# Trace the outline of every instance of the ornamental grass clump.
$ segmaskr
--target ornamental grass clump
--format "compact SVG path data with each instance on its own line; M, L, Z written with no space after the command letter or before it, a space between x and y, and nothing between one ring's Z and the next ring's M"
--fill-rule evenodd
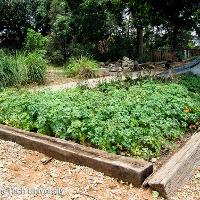
M66 67L66 72L67 76L71 77L86 78L93 78L98 76L99 71L99 67L98 63L94 60L90 58L83 56L79 57L81 58L71 58L68 63Z
M38 52L24 53L26 52L16 52L15 54L7 53L0 51L0 88L11 87L17 87L28 84L33 83L41 84L44 83L45 79L46 69L46 62L42 55Z

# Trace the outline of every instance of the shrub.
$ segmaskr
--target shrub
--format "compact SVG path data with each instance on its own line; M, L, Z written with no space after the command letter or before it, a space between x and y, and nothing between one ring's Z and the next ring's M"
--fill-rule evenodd
M60 50L56 50L51 52L49 49L47 52L48 61L52 64L56 66L61 66L65 63L64 59L63 54ZM50 50L50 47L49 48Z
M83 56L86 57L90 56L89 57L93 54L93 50L94 48L92 44L86 44L88 45L84 44L74 43L72 45L71 43L68 49L69 55L69 56L74 57L79 57Z
M40 51L40 53L45 53L45 49L47 45L48 41L47 37L44 37L42 34L35 31L29 28L27 31L27 35L25 39L24 48L25 50L29 52Z
M71 58L69 61L68 65L66 67L66 74L70 77L78 76L76 77L80 78L90 78L98 76L99 68L98 63L94 60L87 57L81 56L83 57L77 58Z
M0 88L5 87L16 85L18 85L20 80L20 75L18 73L18 66L15 57L10 55L11 54L6 54L2 51L0 51Z
M189 91L197 93L200 93L200 78L196 75L188 73L190 74L186 75L182 75L182 77L179 82L181 84L185 86Z

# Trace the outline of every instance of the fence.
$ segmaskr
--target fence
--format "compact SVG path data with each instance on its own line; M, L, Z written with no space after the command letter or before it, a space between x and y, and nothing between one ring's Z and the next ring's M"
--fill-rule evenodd
M163 61L170 60L178 61L178 57L180 56L180 53L182 57L186 59L191 57L200 55L200 49L185 49L185 50L177 52L173 52L169 50L152 51L148 51L144 52L144 57L149 61L155 62L159 62Z

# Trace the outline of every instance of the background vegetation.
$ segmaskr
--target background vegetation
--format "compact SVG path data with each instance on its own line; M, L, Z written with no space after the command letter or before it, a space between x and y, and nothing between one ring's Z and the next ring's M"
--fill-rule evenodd
M136 58L142 61L146 51L151 50L167 49L177 51L187 48L191 48L198 44L193 41L198 38L200 34L199 18L200 14L200 3L196 0L171 0L167 1L159 0L155 1L151 0L88 0L37 0L33 1L25 0L1 0L0 5L0 11L1 15L0 22L0 44L2 48L8 48L14 50L20 50L24 48L29 51L35 50L35 47L43 48L45 43L46 57L52 64L61 65L66 63L70 57L91 56L99 61L114 60L127 56L131 58ZM39 33L35 34L33 30Z

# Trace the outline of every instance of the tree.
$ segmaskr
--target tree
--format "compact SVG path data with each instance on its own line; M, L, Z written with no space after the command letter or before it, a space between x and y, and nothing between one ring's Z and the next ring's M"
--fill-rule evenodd
M50 18L51 32L49 36L48 54L50 58L51 61L56 63L59 64L65 63L67 59L67 47L69 43L70 37L70 31L71 29L70 24L72 19L71 18L72 16L67 1L63 0L53 0L50 7L50 11L49 14Z
M171 45L173 50L177 50L177 37L180 31L185 30L189 31L190 30L196 26L196 22L197 22L193 17L195 12L199 9L200 4L198 0L166 0L168 1L159 0L153 1L155 0L150 0L149 2L153 9L153 12L158 15L169 23L169 25L172 29Z
M26 36L26 33L28 28L32 28L37 31L43 32L43 33L47 34L48 30L48 16L47 11L50 0L36 0L32 1L28 0L1 0L0 3L0 11L1 15L0 22L0 40L1 46L5 47L9 47L20 48L22 45Z

